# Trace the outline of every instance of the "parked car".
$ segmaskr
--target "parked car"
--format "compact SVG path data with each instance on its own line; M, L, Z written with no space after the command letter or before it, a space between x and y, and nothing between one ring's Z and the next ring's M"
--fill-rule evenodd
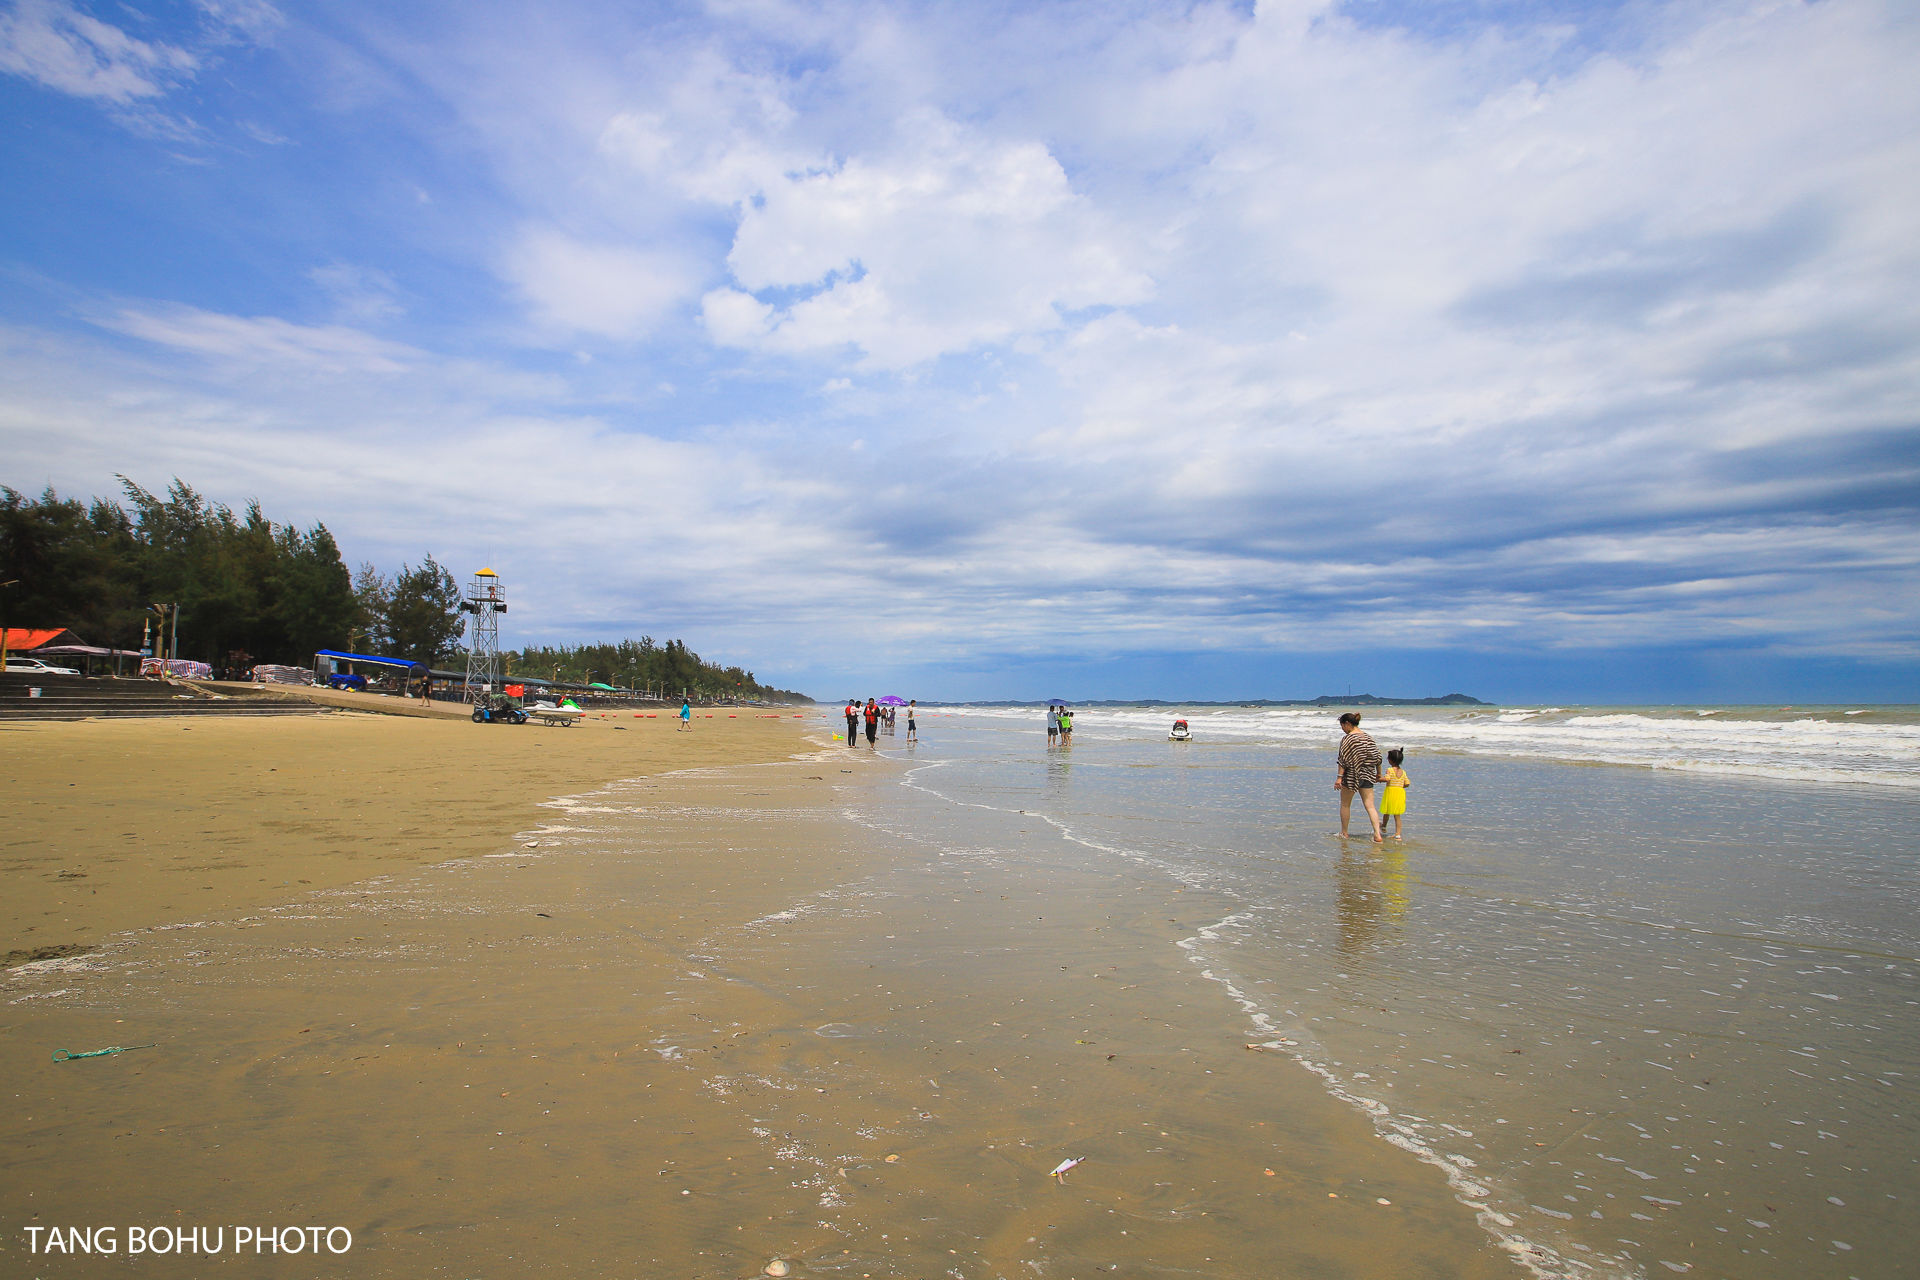
M23 674L77 676L81 674L77 669L51 665L41 660L29 657L10 656L6 659L5 670L9 673L18 673Z

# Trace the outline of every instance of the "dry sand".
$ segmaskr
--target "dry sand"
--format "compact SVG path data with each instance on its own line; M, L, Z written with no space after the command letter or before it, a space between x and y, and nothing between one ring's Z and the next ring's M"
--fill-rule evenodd
M1241 1048L1233 1015L1171 945L1222 910L1199 895L1057 865L952 858L851 816L883 809L895 770L873 753L826 747L826 721L806 722L822 751L763 765L802 746L793 721L715 722L689 743L662 719L625 732L322 720L221 725L221 750L198 747L201 723L106 816L56 793L67 840L98 850L123 931L91 954L15 969L0 992L0 1069L11 1097L0 1119L0 1274L86 1277L134 1269L157 1276L750 1276L777 1257L797 1276L1502 1276L1519 1273L1480 1236L1437 1174L1389 1147L1292 1063ZM220 1258L26 1257L26 1226L129 1226L225 1227ZM62 744L91 771L175 744L152 725L53 726L4 739L13 777L22 744ZM235 1224L349 1228L348 1255L230 1256ZM130 869L122 831L170 829L169 863L219 831L232 875ZM107 931L89 895L39 901L43 929L93 923L88 938ZM51 1050L154 1046L61 1064ZM212 765L230 775L224 803L196 775ZM207 888L145 897L135 885L210 884ZM67 774L38 772L33 790L66 792ZM1073 1154L1089 1159L1064 1182L1047 1171ZM292 805L304 826L264 830ZM647 768L691 763L695 771L646 777ZM542 786L573 799L536 808ZM338 792L370 799L336 814Z

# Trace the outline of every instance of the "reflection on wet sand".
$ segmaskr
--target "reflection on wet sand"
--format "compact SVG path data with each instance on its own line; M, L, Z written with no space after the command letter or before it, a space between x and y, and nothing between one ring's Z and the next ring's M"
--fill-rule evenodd
M1349 841L1345 845L1335 869L1335 896L1338 927L1338 950L1344 955L1358 955L1383 944L1400 940L1397 933L1406 915L1411 893L1404 848Z
M1063 790L1070 780L1072 767L1072 752L1070 743L1064 743L1049 750L1046 757L1047 779L1050 790L1057 795Z

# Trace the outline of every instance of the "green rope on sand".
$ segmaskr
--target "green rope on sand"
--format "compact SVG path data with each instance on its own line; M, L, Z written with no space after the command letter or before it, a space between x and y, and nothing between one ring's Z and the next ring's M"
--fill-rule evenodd
M52 1055L52 1061L61 1062L112 1055L139 1049L157 1047L156 1044L130 1046L114 1046L92 1051L76 1053L66 1050L55 1050Z

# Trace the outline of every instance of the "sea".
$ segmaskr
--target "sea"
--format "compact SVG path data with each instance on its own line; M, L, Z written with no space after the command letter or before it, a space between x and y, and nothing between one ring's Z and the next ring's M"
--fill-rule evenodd
M1166 941L1218 1001L1220 1034L1284 1060L1391 1146L1445 1176L1462 1215L1539 1276L1887 1277L1916 1274L1911 1245L1920 1222L1920 961L1920 710L1913 707L1383 707L1365 710L1363 725L1383 749L1403 748L1411 784L1404 839L1374 845L1356 803L1352 839L1337 836L1336 708L1090 707L1077 713L1071 745L1048 745L1041 709L1019 706L920 709L920 742L882 735L879 752L903 762L898 780L848 816L964 854L1177 887L1220 905L1217 915ZM1168 739L1176 717L1191 725L1191 742Z

